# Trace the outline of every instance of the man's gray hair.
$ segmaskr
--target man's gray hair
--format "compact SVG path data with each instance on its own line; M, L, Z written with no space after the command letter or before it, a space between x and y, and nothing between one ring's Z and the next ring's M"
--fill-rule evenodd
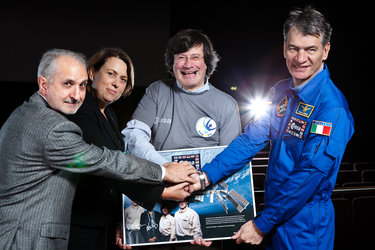
M284 24L283 29L284 40L287 41L288 35L291 28L294 27L301 33L305 36L309 35L316 36L320 37L323 47L330 41L332 30L331 26L323 15L318 11L310 6L308 6L301 10L300 9L294 10L289 13L289 17Z
M64 56L70 56L74 58L79 61L86 67L86 60L85 56L81 53L68 50L60 49L52 49L45 52L42 57L38 67L37 77L43 76L44 77L49 81L52 79L55 73L56 69L56 62L59 57Z

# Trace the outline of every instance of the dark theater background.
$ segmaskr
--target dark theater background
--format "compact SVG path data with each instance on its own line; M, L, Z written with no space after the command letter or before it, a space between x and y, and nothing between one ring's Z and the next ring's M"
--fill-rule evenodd
M52 5L33 2L22 3L18 2L2 3L0 7L0 38L1 52L0 67L1 107L0 126L4 123L11 112L37 90L36 76L38 63L43 52L51 48L62 48L82 52L89 58L94 52L103 47L114 46L123 48L131 57L135 66L135 89L132 95L113 104L119 117L120 127L124 127L148 85L154 81L168 77L164 65L163 57L168 39L181 29L188 28L198 29L209 36L221 59L216 70L209 82L233 96L242 109L256 93L263 93L277 81L289 77L282 51L282 25L291 9L311 4L325 15L333 27L330 52L327 63L333 81L346 97L355 121L355 133L347 147L341 171L348 172L356 172L357 179L346 180L338 178L337 191L333 195L336 212L336 249L346 249L350 246L365 250L372 240L367 236L375 234L374 223L375 202L357 208L356 197L375 197L374 186L375 180L364 179L362 171L375 169L374 148L374 104L372 67L374 56L373 34L374 16L372 3L364 1L281 1L274 3L267 1L196 1L192 2L178 1L138 1L104 1L83 5L56 3ZM246 113L242 112L243 127L247 122ZM355 182L353 186L341 184ZM239 250L246 246L238 246ZM370 187L368 191L363 187Z

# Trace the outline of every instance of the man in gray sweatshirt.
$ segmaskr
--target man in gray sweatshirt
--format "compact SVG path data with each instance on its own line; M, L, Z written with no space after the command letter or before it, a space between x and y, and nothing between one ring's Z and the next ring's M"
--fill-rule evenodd
M153 83L147 88L145 93L127 126L123 131L126 151L132 154L159 164L163 164L169 161L161 156L157 151L162 150L191 148L227 145L241 133L241 126L238 105L231 96L219 90L209 83L209 78L215 69L219 59L208 37L197 30L183 30L170 39L165 55L165 61L168 70L174 77L167 80L160 80Z

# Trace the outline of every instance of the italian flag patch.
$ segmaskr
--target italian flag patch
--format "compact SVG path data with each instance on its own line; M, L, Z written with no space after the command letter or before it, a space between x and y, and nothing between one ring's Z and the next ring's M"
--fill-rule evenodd
M314 120L312 123L310 132L313 133L322 135L329 136L331 132L332 124L330 123L325 122L317 121Z

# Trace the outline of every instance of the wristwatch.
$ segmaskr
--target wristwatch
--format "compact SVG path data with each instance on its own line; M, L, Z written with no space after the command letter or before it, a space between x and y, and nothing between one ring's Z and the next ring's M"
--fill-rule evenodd
M200 181L201 185L201 190L204 190L206 187L206 177L204 172L200 171L198 171Z

